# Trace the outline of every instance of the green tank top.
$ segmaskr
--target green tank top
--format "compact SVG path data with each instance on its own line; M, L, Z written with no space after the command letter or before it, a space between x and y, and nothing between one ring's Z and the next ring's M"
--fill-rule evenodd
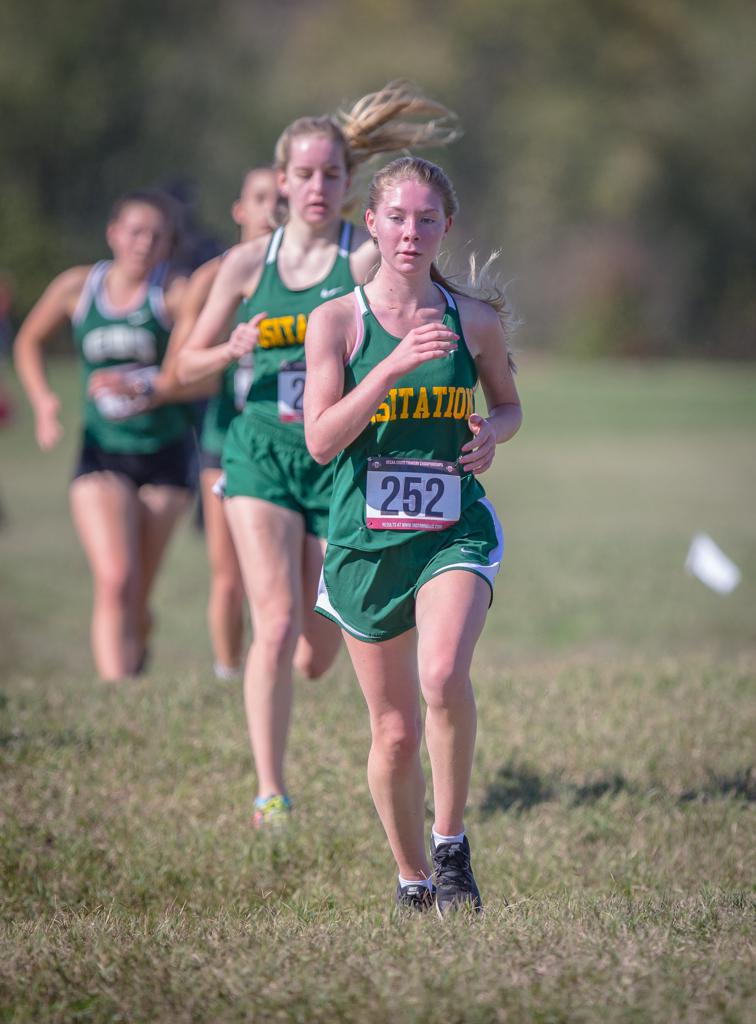
M447 304L442 321L459 335L458 349L448 356L427 362L399 379L361 434L333 460L334 474L328 543L372 552L408 542L423 532L446 528L486 492L474 475L460 470L457 463L462 445L472 438L467 422L474 409L474 394L478 380L475 363L465 343L458 308L450 292L439 286ZM384 329L373 314L362 287L353 290L362 320L359 336L345 371L344 394L349 393L376 365L386 358L401 340Z
M219 392L209 399L203 418L200 444L203 451L213 454L221 455L226 433L231 422L244 407L252 378L253 370L253 354L251 353L227 367L221 377ZM242 303L236 313L234 325L247 320Z
M254 352L254 373L243 415L251 417L269 434L304 446L304 431L302 417L302 402L304 387L304 341L308 315L318 306L329 299L349 293L355 285L349 263L353 224L342 221L336 258L328 274L318 283L303 289L289 289L281 281L277 266L277 257L284 234L284 227L279 227L272 237L267 250L261 279L254 293L243 302L244 320L248 321L259 312L266 312L268 316L259 324L259 341Z
M104 286L105 277L111 265L111 261L101 261L94 265L87 278L72 319L74 340L81 363L84 401L84 441L108 452L141 454L155 452L180 440L191 427L191 412L187 405L167 405L124 419L107 419L87 392L88 379L95 370L129 365L144 367L160 366L164 358L170 333L170 324L164 301L163 287L164 268L158 268L150 280L144 300L139 306L128 312L117 312L110 308Z

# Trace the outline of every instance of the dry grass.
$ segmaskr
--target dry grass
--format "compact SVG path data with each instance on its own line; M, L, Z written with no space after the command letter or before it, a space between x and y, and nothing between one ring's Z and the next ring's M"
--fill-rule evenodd
M85 640L89 582L66 514L65 489L75 431L72 420L65 449L47 460L32 451L26 419L0 436L3 477L1 711L3 791L0 871L4 908L0 945L0 1018L4 1021L332 1021L743 1022L753 1019L753 754L756 641L753 627L756 533L751 453L756 372L709 368L558 367L521 361L527 421L521 437L503 451L488 485L508 529L508 560L475 665L481 727L468 825L487 910L482 921L397 920L391 913L392 869L363 778L368 736L365 710L344 656L324 682L300 685L291 742L290 781L297 809L292 829L277 842L253 834L248 825L253 782L238 689L212 680L203 622L205 571L201 539L188 524L177 537L157 595L160 628L153 673L129 686L105 687L94 682ZM698 527L708 529L740 564L746 580L730 598L719 598L681 572L687 542ZM57 378L70 395L71 372L61 365Z

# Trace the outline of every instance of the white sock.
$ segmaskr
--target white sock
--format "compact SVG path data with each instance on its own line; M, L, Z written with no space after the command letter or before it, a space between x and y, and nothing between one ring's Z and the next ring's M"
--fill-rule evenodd
M432 879L428 878L422 879L404 879L400 874L398 878L400 886L404 887L410 885L420 885L430 889L432 888Z
M452 836L447 836L437 833L434 828L432 831L432 835L433 841L436 846L442 843L462 843L465 836L465 831L463 830L460 834Z
M237 666L225 666L218 662L215 662L213 667L216 678L223 681L231 681L239 679L241 676L241 669Z

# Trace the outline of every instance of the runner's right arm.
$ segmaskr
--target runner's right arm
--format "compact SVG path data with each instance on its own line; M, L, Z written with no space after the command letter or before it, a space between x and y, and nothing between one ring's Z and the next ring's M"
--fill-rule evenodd
M63 433L63 429L59 419L60 400L50 387L45 370L43 348L74 315L75 308L90 269L88 266L78 266L65 271L53 280L26 317L14 342L14 364L33 411L35 420L35 435L40 448L47 451L56 445Z
M240 302L257 285L267 244L267 237L235 246L223 260L207 300L195 325L176 357L175 370L178 381L183 384L189 384L221 372L230 364L254 348L257 340L257 325L265 314L259 314L248 323L237 326L229 336L229 330Z

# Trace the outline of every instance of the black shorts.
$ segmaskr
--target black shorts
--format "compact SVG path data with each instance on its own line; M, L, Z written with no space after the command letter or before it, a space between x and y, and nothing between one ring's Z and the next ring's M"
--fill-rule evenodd
M221 469L221 453L210 452L200 448L199 453L199 467L201 471L207 469Z
M195 488L196 470L195 440L190 436L153 453L110 453L90 443L84 443L72 479L98 472L114 472L126 477L138 488L144 485L172 486L191 490Z

